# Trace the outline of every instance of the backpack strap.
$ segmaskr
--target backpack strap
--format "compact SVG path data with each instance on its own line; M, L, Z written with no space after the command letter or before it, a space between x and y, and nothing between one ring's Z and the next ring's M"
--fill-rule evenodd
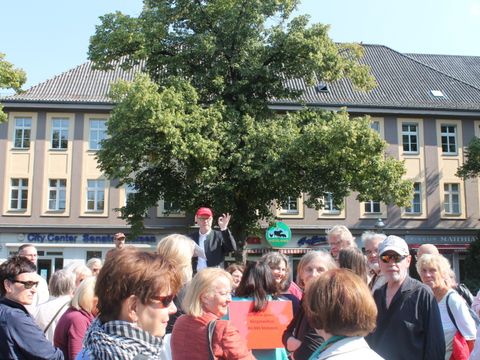
M209 360L215 360L215 357L213 351L212 344L213 334L215 330L216 322L216 320L213 320L208 323L207 332L207 337L209 349Z
M457 330L458 331L459 331L458 327L451 311L449 305L449 301L450 295L454 292L450 292L447 296L446 301L446 305L448 314L450 319L454 325Z
M66 305L70 303L71 300L68 300L64 305L60 307L56 314L55 314L51 320L45 328L43 332L46 333L49 328L52 324L54 320L58 317L59 314Z

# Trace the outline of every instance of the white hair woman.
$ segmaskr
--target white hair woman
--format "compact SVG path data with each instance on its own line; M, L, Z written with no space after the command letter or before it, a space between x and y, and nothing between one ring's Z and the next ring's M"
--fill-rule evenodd
M469 312L467 304L456 291L452 289L451 266L447 259L439 254L424 254L418 260L416 267L423 283L431 288L438 303L445 337L446 351L445 359L449 360L453 349L453 341L457 331L464 337L471 350L473 347L476 336L476 330L475 323Z

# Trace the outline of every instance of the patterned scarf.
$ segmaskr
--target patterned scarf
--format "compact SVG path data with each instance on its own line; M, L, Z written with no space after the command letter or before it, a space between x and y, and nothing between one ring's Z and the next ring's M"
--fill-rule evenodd
M95 319L91 324L85 336L83 343L84 348L90 359L101 360L105 360L124 359L128 360L139 359L160 359L160 355L162 351L162 338L156 337L128 322L118 320L112 321L102 324L99 319Z

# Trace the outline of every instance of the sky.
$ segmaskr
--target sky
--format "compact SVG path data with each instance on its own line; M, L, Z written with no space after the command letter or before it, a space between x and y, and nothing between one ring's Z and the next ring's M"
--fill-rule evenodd
M359 42L384 45L400 52L428 53L432 54L480 56L480 0L302 0L296 14L310 14L311 21L330 25L330 37L336 42ZM95 26L100 24L99 16L118 10L133 16L139 15L142 7L142 0L87 0L77 1L55 0L2 0L1 4L0 39L0 52L6 54L6 60L26 71L28 79L24 89L47 80L81 64L87 60L89 38L95 33ZM0 96L6 92L0 88Z

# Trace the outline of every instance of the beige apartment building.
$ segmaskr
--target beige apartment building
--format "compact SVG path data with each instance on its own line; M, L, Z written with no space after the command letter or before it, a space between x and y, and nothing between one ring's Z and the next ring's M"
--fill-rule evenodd
M379 86L367 93L356 91L347 79L328 84L320 81L316 86L308 87L301 81L291 80L285 85L305 90L302 102L308 106L336 110L345 106L352 116L371 115L372 126L388 144L388 154L405 162L408 178L414 180L415 192L411 207L401 208L372 201L363 203L356 201L355 194L345 199L344 209L336 209L329 194L325 194L326 206L321 212L305 207L302 198L283 199L276 216L291 227L292 239L281 251L290 255L294 266L302 254L311 248L326 247L325 231L336 224L346 225L359 240L363 231L374 230L405 237L412 251L422 243L434 243L451 259L458 274L462 272L462 260L469 243L474 239L479 228L480 210L480 192L478 179L463 181L454 175L464 160L466 147L473 136L480 136L480 57L471 57L413 54L402 54L381 45L365 45L365 56L362 61L370 66ZM111 83L119 79L131 80L141 67L126 72L120 69L104 72L96 71L88 62L29 89L25 93L0 99L10 119L0 125L0 242L0 260L5 258L23 243L33 243L38 247L40 271L46 278L56 269L74 262L83 262L91 257L103 257L112 246L112 234L119 231L128 232L128 228L115 209L124 205L132 189L117 186L116 181L107 179L98 168L95 156L101 141L106 135L106 122L114 105L107 95ZM181 213L165 214L168 205L161 201L145 221L146 233L134 241L136 246L152 249L161 237L172 232L188 233L193 225L193 216ZM251 238L248 245L251 258L259 256L270 248L264 239ZM272 101L271 108L281 112L294 111L302 106L298 101Z

